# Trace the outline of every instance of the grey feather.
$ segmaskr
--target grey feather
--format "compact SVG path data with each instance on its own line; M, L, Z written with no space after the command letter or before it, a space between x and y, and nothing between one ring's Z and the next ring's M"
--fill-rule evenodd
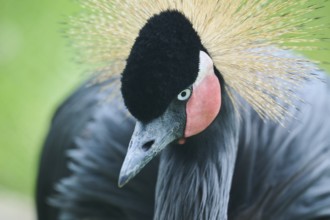
M330 219L330 79L321 72L317 72L320 79L309 80L298 95L306 101L290 111L296 116L287 121L284 127L269 121L265 122L246 104L239 122L230 103L225 104L217 119L207 131L188 141L184 147L172 145L162 153L160 165L158 159L152 161L135 179L122 189L117 188L117 183L120 167L124 158L135 120L128 117L120 99L115 99L109 102L101 102L112 91L111 87L101 91L102 84L89 87L83 86L59 108L53 120L42 157L38 183L38 196L39 218L43 220L58 219L64 220L87 219L99 220L108 219L121 219L125 220L138 219L227 219L254 219Z

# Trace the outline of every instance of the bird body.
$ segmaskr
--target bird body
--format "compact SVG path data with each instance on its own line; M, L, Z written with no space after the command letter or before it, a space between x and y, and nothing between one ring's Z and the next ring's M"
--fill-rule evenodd
M242 120L237 122L237 134L231 134L237 137L237 142L228 144L228 149L214 144L218 139L211 140L207 137L199 137L203 140L193 140L180 148L173 147L163 152L161 166L158 172L159 160L154 160L123 189L116 187L120 168L125 155L129 140L134 128L134 120L127 113L120 98L106 102L102 101L112 92L111 86L106 90L99 90L102 85L84 86L75 92L58 110L52 122L51 129L46 142L39 177L39 185L47 188L39 188L39 219L58 219L52 212L57 209L62 213L64 219L81 219L88 215L96 219L152 219L155 211L159 217L154 219L171 219L168 213L178 211L177 203L181 196L174 196L172 191L163 190L171 187L170 182L178 187L177 193L184 196L181 205L189 205L193 208L186 211L186 219L203 219L191 216L198 216L200 205L197 198L201 199L209 215L216 212L214 208L220 209L222 203L226 203L222 196L217 194L221 186L205 181L208 175L213 175L220 167L216 167L217 163L208 159L211 154L216 161L231 152L231 157L237 157L234 172L226 173L227 177L233 174L233 184L227 183L229 204L228 211L229 219L308 219L327 218L330 214L330 163L329 111L330 79L320 72L324 82L317 80L306 83L300 96L306 97L299 110L291 109L297 118L291 118L285 127L273 122L264 122L250 106L242 112ZM193 192L195 184L203 185L208 192L201 198L198 191ZM170 200L166 207L154 207L155 201L159 203L166 195ZM180 157L170 168L167 163L170 157ZM155 198L157 176L167 181L158 182L158 194ZM51 198L53 206L45 204L46 198ZM187 179L177 179L181 171ZM203 144L202 148L194 146L195 142ZM194 148L197 152L186 151L186 148ZM210 208L210 196L215 200ZM184 169L191 164L195 164L189 170ZM169 175L174 170L177 175ZM213 219L206 215L204 219ZM170 207L171 202L177 206ZM222 210L225 216L225 206ZM77 119L81 124L76 125ZM204 164L207 160L211 164ZM70 171L65 170L68 165ZM217 123L211 126L218 127ZM56 182L58 187L53 188Z
M324 219L330 218L330 101L330 79L312 63L303 57L274 44L278 38L271 36L279 30L291 31L299 26L298 12L289 13L291 20L282 14L285 3L278 1L269 4L256 1L227 4L221 1L209 1L204 14L197 6L203 5L199 0L188 4L183 1L160 1L154 6L142 1L138 7L146 7L144 11L133 10L138 14L128 18L118 18L118 23L131 21L136 15L143 18L134 22L137 27L124 23L120 37L127 36L128 30L140 30L128 53L111 52L113 66L105 70L106 80L96 83L94 79L76 91L56 112L42 153L37 188L38 218L44 220L91 219L95 220L112 219L156 219L222 220L231 219ZM97 12L105 13L119 9L103 1L86 1ZM89 24L100 21L96 35L107 33L104 28L116 29L117 21L111 20L113 26L94 18ZM259 6L267 12L273 5L278 13L273 17L248 11ZM127 55L120 79L115 73L115 63ZM260 29L257 35L249 29L261 18L268 18L270 23L260 21L254 26L265 28L269 34ZM215 26L220 19L214 13L221 9L224 13L222 26ZM122 0L116 6L130 9L133 4ZM287 26L282 23L275 25L276 18L290 21ZM242 25L231 19L235 16L247 24ZM243 41L234 37L233 33L240 33ZM205 25L216 28L214 35ZM205 12L211 12L217 19L212 18ZM238 32L228 31L230 26ZM123 48L128 47L114 41ZM229 43L225 46L223 40Z

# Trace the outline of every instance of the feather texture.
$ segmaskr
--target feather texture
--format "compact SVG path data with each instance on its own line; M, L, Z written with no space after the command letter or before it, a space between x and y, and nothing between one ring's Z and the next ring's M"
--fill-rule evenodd
M272 0L208 0L204 1L198 0L103 0L85 0L79 1L86 11L80 15L70 18L67 33L74 46L78 48L83 62L92 64L106 73L99 77L101 81L108 78L112 75L119 75L124 67L132 46L140 30L151 16L167 10L177 10L188 18L201 38L203 46L208 50L217 68L225 78L226 88L236 108L240 106L240 100L235 98L233 92L237 93L245 99L258 113L261 117L280 121L289 113L288 109L300 99L294 94L304 80L311 78L316 69L316 65L310 65L310 61L304 58L296 56L290 58L281 56L284 50L299 50L320 49L317 43L325 39L322 35L324 29L330 27L326 25L316 25L313 21L318 18L312 12L319 9L323 3L314 4L307 0L296 1Z

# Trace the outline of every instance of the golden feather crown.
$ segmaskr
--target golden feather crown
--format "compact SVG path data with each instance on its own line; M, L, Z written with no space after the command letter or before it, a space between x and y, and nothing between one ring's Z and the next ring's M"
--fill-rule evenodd
M233 93L237 93L243 98L264 118L268 118L279 121L286 115L288 106L293 106L298 98L295 93L305 80L312 77L317 67L308 60L300 56L288 56L286 50L307 50L320 49L315 43L322 41L321 32L325 28L329 28L324 25L313 25L313 21L318 17L311 15L321 5L311 4L309 0L294 1L290 0L188 0L81 0L80 3L86 10L83 14L70 18L67 34L80 52L80 57L84 63L90 63L99 67L106 73L98 78L102 80L114 75L120 75L124 67L132 46L140 30L151 16L170 9L180 11L190 20L212 58L216 67L221 73L226 83L226 88L235 106L240 106L239 98Z

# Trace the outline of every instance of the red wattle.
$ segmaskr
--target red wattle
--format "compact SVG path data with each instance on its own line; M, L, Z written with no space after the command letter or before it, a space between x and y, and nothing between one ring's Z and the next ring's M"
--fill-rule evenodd
M199 133L205 129L211 124L218 114L220 110L221 102L221 95L220 84L218 79L215 74L208 74L202 81L199 85L193 88L193 92L187 104L186 109L187 118L185 132L185 137L189 137Z

